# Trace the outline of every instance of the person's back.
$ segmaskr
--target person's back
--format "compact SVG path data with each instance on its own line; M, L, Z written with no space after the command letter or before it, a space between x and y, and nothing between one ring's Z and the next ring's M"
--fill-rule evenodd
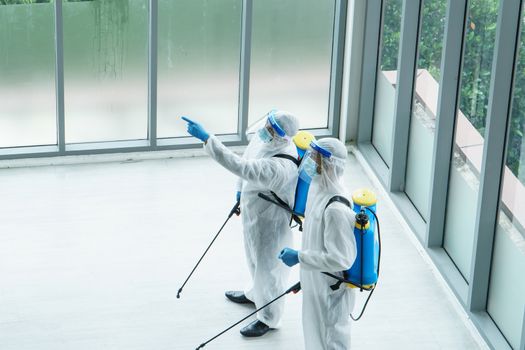
M335 291L330 288L336 281L320 272L329 272L343 278L342 270L347 270L356 258L356 246L353 230L356 214L344 204L337 202L327 205L332 196L347 196L342 180L346 155L346 148L338 139L326 138L316 142L312 147L318 147L318 150L313 149L309 156L310 160L303 160L304 164L301 168L302 175L312 178L307 202L301 251L297 252L286 247L280 257L289 266L300 263L301 284L303 293L303 330L306 350L335 349L348 349L350 345L350 323L349 315L354 305L354 292L343 284Z

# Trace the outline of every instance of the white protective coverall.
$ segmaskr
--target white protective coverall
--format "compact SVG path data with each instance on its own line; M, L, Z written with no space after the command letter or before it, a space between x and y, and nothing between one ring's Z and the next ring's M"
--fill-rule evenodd
M204 147L207 153L225 168L239 177L237 190L242 192L240 204L244 235L245 254L252 279L252 283L244 292L247 298L253 301L258 309L285 291L288 287L289 269L276 258L283 246L291 246L293 239L290 224L290 214L276 205L258 197L259 191L271 196L270 190L293 208L297 177L297 165L288 159L272 157L277 154L287 154L297 158L297 149L291 139L298 131L298 120L290 113L278 111L274 114L276 120L289 137L282 138L276 135L270 143L263 143L255 133L241 158L227 148L214 136L210 136ZM274 329L279 326L284 307L284 297L257 313L257 319Z
M341 195L350 200L342 182L342 178L347 152L346 148L339 140L330 137L317 141L318 145L332 153L332 157L328 159L323 158L323 162L320 175L314 177L310 186L305 215L302 249L299 253L300 271L300 277L303 294L302 315L305 350L335 350L350 349L350 319L349 315L353 308L355 300L355 293L343 283L337 291L332 291L330 287L338 281L320 272L329 272L342 277L341 271L346 270L353 264L357 253L354 235L355 213L345 205L339 202L334 202L324 210L328 202L334 195Z

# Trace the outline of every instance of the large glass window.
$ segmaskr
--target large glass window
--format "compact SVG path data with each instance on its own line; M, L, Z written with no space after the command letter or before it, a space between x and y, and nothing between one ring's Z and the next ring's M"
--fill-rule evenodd
M49 1L38 1L0 0L0 147L8 147L57 144L56 119L55 74L54 4Z
M444 30L447 0L426 0L422 5L421 31L419 37L417 69L414 94L414 98L411 117L405 191L425 221L428 219L428 205L432 166L432 159L434 140L434 134L438 103L440 72L444 35Z
M470 280L471 264L479 186L479 176L483 151L484 139L495 38L497 18L499 4L499 0L472 0L469 4L462 71L459 101L459 109L456 116L455 137L449 177L449 185L446 209L446 220L444 240L444 248L452 259L467 282Z
M249 123L253 123L273 108L290 111L300 118L301 128L327 128L328 121L333 31L336 1L332 0L321 1L315 0L262 0L253 2L253 22L250 88Z
M159 0L158 72L158 137L187 136L184 123L180 123L180 115L187 115L205 123L206 128L216 134L237 132L238 118L239 73L240 57L242 0L182 0L178 1L168 0Z
M383 24L381 37L380 60L377 75L372 140L374 146L388 167L391 163L391 152L395 102L398 60L400 39L402 11L403 0L385 0L383 3Z
M148 0L94 0L92 1L71 1L63 3L64 54L66 143L71 143L139 139L146 139L148 127L148 87L147 70L148 56L147 52L148 16Z
M519 349L525 303L525 279L519 277L512 282L513 287L509 288L509 276L522 276L525 268L525 109L525 4L524 4L522 21L521 40L517 66L516 65L511 115L511 123L507 142L506 163L503 173L503 183L500 196L499 215L494 248L487 310L513 348Z

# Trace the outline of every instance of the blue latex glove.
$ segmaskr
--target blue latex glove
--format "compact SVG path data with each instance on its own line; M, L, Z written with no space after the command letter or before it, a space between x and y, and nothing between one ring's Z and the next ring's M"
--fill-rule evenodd
M236 198L237 202L239 202L241 197L241 193L242 192L238 191L236 193Z
M180 118L188 123L187 128L188 133L204 142L208 141L209 135L200 124L193 121L186 117L182 117Z
M299 263L298 253L299 252L295 250L290 248L284 248L278 257L280 259L287 265L291 267Z

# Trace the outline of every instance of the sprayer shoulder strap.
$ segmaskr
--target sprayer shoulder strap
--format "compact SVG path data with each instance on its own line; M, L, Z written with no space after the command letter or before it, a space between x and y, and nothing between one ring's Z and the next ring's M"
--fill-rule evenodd
M275 200L274 204L277 204L291 213L290 226L293 220L299 225L299 230L302 231L302 220L285 201L280 198L275 192L271 191L271 195L272 195L274 200ZM277 154L271 157L286 159L292 161L298 168L301 162L296 158L288 154ZM259 197L264 198L262 199L269 200L261 193L259 193Z
M278 196L275 192L271 191L270 192L273 197L280 205L291 209L289 210L292 211L292 209L288 203L287 203Z
M345 205L351 209L352 209L352 207L348 199L342 196L337 195L332 197L331 197L327 204L326 203L325 209L333 203L335 202L339 202ZM334 291L340 288L341 283L348 283L351 281L346 280L345 276L342 278L333 274L325 272L322 272L322 273L331 277L337 280L338 282L331 286L329 287Z
M290 226L294 220L299 226L299 231L303 231L302 224L302 219L293 210L287 203L278 196L275 192L271 191L270 193L275 201L274 204L278 204L281 208L286 209L291 215L290 224ZM259 196L260 197L266 200L265 196L260 193Z
M288 154L275 154L277 155L273 155L273 157L277 158L281 158L291 160L298 168L300 164L300 161L296 158Z
M335 202L339 202L345 205L351 209L352 209L352 207L349 200L346 198L342 196L337 195L332 197L331 197L327 204L326 203L325 210L330 205Z

